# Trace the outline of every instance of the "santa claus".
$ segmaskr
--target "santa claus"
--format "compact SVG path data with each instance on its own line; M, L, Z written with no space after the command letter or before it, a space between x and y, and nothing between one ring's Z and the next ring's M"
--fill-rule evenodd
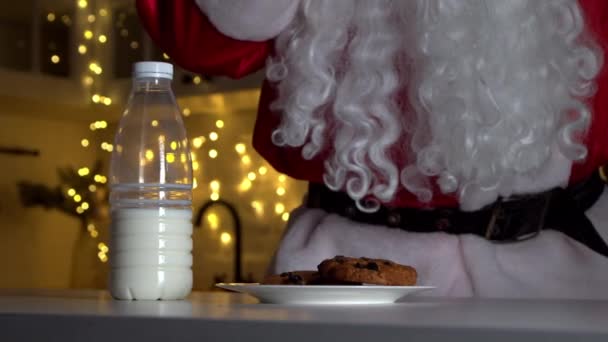
M266 73L254 135L254 147L278 171L310 183L306 202L292 216L271 266L272 272L315 268L321 259L339 254L389 259L417 267L420 284L437 285L436 296L608 298L608 194L604 194L601 166L608 161L608 149L604 136L608 131L608 74L603 67L603 49L608 48L608 0L349 0L186 0L178 1L138 0L138 11L152 39L182 67L200 73L238 78L265 67Z

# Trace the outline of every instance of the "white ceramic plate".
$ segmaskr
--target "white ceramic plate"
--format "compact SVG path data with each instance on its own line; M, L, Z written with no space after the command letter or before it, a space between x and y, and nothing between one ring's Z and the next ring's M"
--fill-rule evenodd
M419 292L436 288L432 286L385 286L371 285L351 286L329 285L262 285L255 283L219 283L215 285L220 288L236 292L245 293L255 297L263 303L282 304L298 304L319 305L323 304L338 305L371 304L388 304L397 302L409 295Z

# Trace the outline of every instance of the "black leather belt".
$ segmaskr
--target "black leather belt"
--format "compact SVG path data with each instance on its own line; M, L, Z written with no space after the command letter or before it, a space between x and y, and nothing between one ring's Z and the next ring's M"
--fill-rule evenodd
M358 222L391 227L414 232L444 232L452 234L475 234L497 243L522 241L536 236L542 229L551 229L559 231L584 244L596 252L608 257L608 247L586 216L585 211L593 205L602 193L605 185L598 172L585 181L566 189L557 188L538 194L511 197L507 199L501 199L477 211L467 212L455 208L435 209L393 208L383 206L375 213L366 213L358 210L353 200L345 193L332 191L322 184L310 183L306 206L310 208L320 208L332 213L336 213Z

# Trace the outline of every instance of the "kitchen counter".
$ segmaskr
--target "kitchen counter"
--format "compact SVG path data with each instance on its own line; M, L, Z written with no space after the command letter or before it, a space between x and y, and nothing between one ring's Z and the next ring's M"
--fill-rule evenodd
M443 341L455 342L462 341L553 341L608 341L608 301L465 299L436 299L421 297L413 297L402 303L387 305L343 306L307 306L259 304L256 299L246 295L222 292L194 293L185 301L115 301L104 291L48 290L0 290L0 341L103 341L108 342L131 341L246 341L315 341Z

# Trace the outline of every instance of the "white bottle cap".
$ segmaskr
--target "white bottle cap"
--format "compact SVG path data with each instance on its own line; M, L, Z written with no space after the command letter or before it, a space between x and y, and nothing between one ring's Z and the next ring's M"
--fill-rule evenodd
M133 71L133 76L136 78L143 78L147 77L173 79L173 65L168 63L162 62L138 62L134 64Z

